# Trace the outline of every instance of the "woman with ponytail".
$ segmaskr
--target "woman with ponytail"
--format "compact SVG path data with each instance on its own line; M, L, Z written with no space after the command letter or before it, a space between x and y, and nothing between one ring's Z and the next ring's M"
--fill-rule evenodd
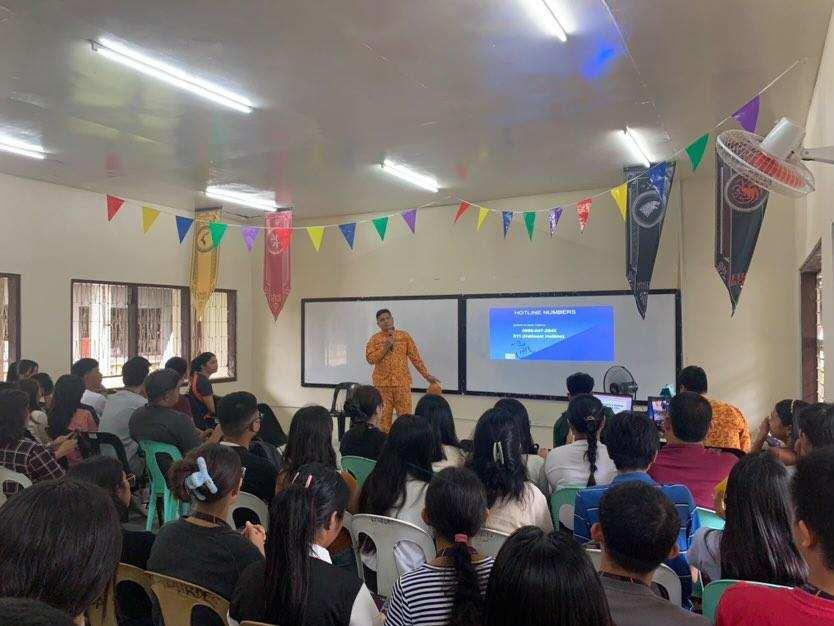
M168 472L168 483L175 497L182 502L191 502L193 506L191 514L165 525L159 530L148 560L148 570L187 581L208 589L226 599L230 598L240 575L250 564L263 560L265 532L261 526L248 523L241 534L227 524L229 509L240 493L243 475L239 454L233 448L217 444L206 444L192 451L171 466Z
M37 362L27 359L20 359L20 360L12 363L8 366L6 381L9 382L16 382L31 378L39 373L39 366Z
M609 456L606 446L598 440L605 423L604 408L600 400L589 394L580 394L571 399L567 412L573 443L555 448L549 451L544 470L551 493L568 486L592 486L609 484L617 474L616 468Z
M230 605L230 625L235 626L245 620L293 626L371 626L382 622L369 591L354 573L345 571L331 564L328 548L341 531L344 513L350 496L347 486L335 470L320 462L301 466L286 487L273 498L270 513L270 524L266 548L266 560L252 564L241 575Z
M427 490L423 517L436 533L437 558L402 577L394 585L387 612L386 624L393 626L478 626L482 625L483 598L494 559L478 553L470 544L471 538L479 532L487 516L486 493L478 477L469 469L450 467L435 475Z
M200 354L191 361L190 368L190 383L188 397L191 408L191 413L196 427L201 430L205 430L213 425L216 412L216 401L211 383L209 378L219 370L219 364L216 355L210 352L205 352Z
M378 427L383 404L381 394L374 386L363 385L356 388L353 394L344 404L344 413L350 417L350 428L341 439L340 451L343 456L357 456L377 460L387 435Z
M485 527L501 532L509 533L523 526L535 525L549 532L553 527L548 503L541 490L528 480L526 467L522 455L521 443L513 416L501 409L494 408L486 411L477 422L473 438L473 451L466 465L479 477L485 488L489 513Z

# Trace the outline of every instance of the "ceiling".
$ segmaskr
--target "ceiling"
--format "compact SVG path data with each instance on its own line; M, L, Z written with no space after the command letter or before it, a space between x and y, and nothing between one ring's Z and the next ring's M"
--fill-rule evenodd
M715 124L797 59L803 62L763 96L760 130L782 113L804 123L834 0L804 0L800 3L773 0L553 0L570 34L565 44L542 33L518 0L124 0L0 0L0 132L42 144L51 155L43 162L0 154L0 171L182 209L216 204L198 193L208 184L233 184L272 191L280 205L293 205L299 218L405 208L457 196L473 201L618 184L631 154L614 134L628 124L643 134L655 159L666 158ZM94 55L88 41L103 36L115 38L249 97L257 107L250 116L227 110ZM386 156L438 177L442 190L435 196L384 175L376 165Z

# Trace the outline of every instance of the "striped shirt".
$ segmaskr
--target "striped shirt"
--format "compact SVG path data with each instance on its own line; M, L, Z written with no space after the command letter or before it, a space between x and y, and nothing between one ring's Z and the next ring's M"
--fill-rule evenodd
M454 588L456 577L454 568L425 564L419 568L400 577L393 587L387 610L386 626L446 626L453 610ZM474 565L478 578L481 595L485 594L488 580L494 561L493 557L488 557Z

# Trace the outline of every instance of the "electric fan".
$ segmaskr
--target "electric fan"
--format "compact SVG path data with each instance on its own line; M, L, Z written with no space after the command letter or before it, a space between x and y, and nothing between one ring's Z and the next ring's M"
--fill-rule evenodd
M608 392L614 394L635 396L638 389L638 385L629 370L623 366L616 365L609 368L604 375L603 387Z
M817 161L834 164L834 146L806 149L801 146L805 130L787 118L783 117L779 120L771 131L764 137L742 130L728 130L719 134L716 141L717 151L727 166L753 183L767 190L794 197L800 197L814 191L814 176L802 161Z

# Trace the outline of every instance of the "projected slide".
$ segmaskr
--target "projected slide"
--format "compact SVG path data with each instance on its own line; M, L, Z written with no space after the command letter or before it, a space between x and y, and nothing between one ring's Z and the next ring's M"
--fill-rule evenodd
M489 308L489 350L491 360L534 360L580 362L610 362L615 360L615 330L614 311L612 306L541 306L543 307L507 308Z

